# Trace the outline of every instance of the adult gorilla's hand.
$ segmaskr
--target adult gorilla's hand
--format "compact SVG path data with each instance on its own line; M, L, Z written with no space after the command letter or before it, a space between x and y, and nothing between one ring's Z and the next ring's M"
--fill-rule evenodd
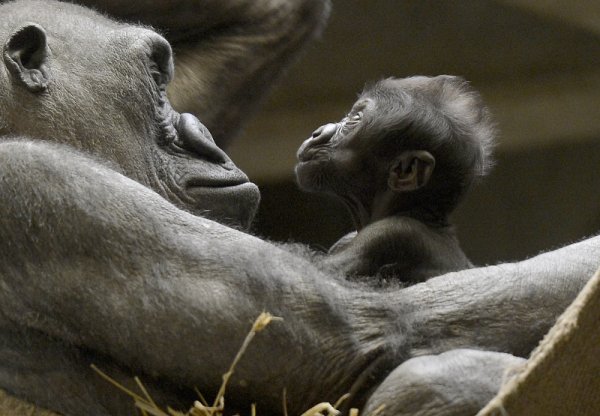
M463 349L457 349L437 355L428 355L410 359L395 369L374 392L362 412L368 415L375 412L382 416L474 416L497 394L505 379L508 370L524 363L525 359L502 353Z

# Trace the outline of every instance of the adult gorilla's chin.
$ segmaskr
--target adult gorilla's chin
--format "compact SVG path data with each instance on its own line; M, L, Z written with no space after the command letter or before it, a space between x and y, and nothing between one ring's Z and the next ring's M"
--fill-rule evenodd
M258 188L253 182L247 182L242 184L218 188L196 187L188 187L187 194L192 198L198 202L198 209L189 209L193 214L205 217L230 226L247 230L250 226L256 214L260 200L260 193Z

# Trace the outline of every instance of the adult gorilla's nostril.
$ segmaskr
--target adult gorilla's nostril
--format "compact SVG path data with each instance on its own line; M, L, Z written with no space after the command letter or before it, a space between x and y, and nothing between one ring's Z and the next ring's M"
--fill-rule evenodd
M208 129L194 116L188 113L183 113L180 118L177 127L179 138L183 144L184 148L197 154L203 158L216 163L224 165L232 163L228 156L216 145Z

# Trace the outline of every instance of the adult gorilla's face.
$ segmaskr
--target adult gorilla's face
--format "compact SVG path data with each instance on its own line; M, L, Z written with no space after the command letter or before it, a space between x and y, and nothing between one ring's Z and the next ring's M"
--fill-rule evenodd
M253 218L259 199L258 189L215 144L208 130L192 114L180 114L171 108L165 89L173 76L173 60L170 46L166 40L151 30L114 22L79 6L49 1L32 1L31 7L3 5L0 26L0 40L4 45L0 75L0 136L20 136L66 144L95 155L110 163L124 174L150 187L179 206L193 213L231 224L247 227ZM57 17L61 9L65 18Z

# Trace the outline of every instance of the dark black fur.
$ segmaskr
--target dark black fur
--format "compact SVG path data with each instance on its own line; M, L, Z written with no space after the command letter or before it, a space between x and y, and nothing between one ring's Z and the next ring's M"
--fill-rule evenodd
M440 76L382 80L365 88L350 112L340 123L323 126L304 142L298 153L300 161L296 168L298 182L303 189L333 194L342 200L348 208L359 232L355 238L345 237L330 250L331 255L324 263L351 275L383 275L404 281L417 282L433 276L470 267L470 263L461 249L453 229L449 224L448 216L464 196L475 179L487 171L494 134L489 115L478 94L463 80L457 77Z

